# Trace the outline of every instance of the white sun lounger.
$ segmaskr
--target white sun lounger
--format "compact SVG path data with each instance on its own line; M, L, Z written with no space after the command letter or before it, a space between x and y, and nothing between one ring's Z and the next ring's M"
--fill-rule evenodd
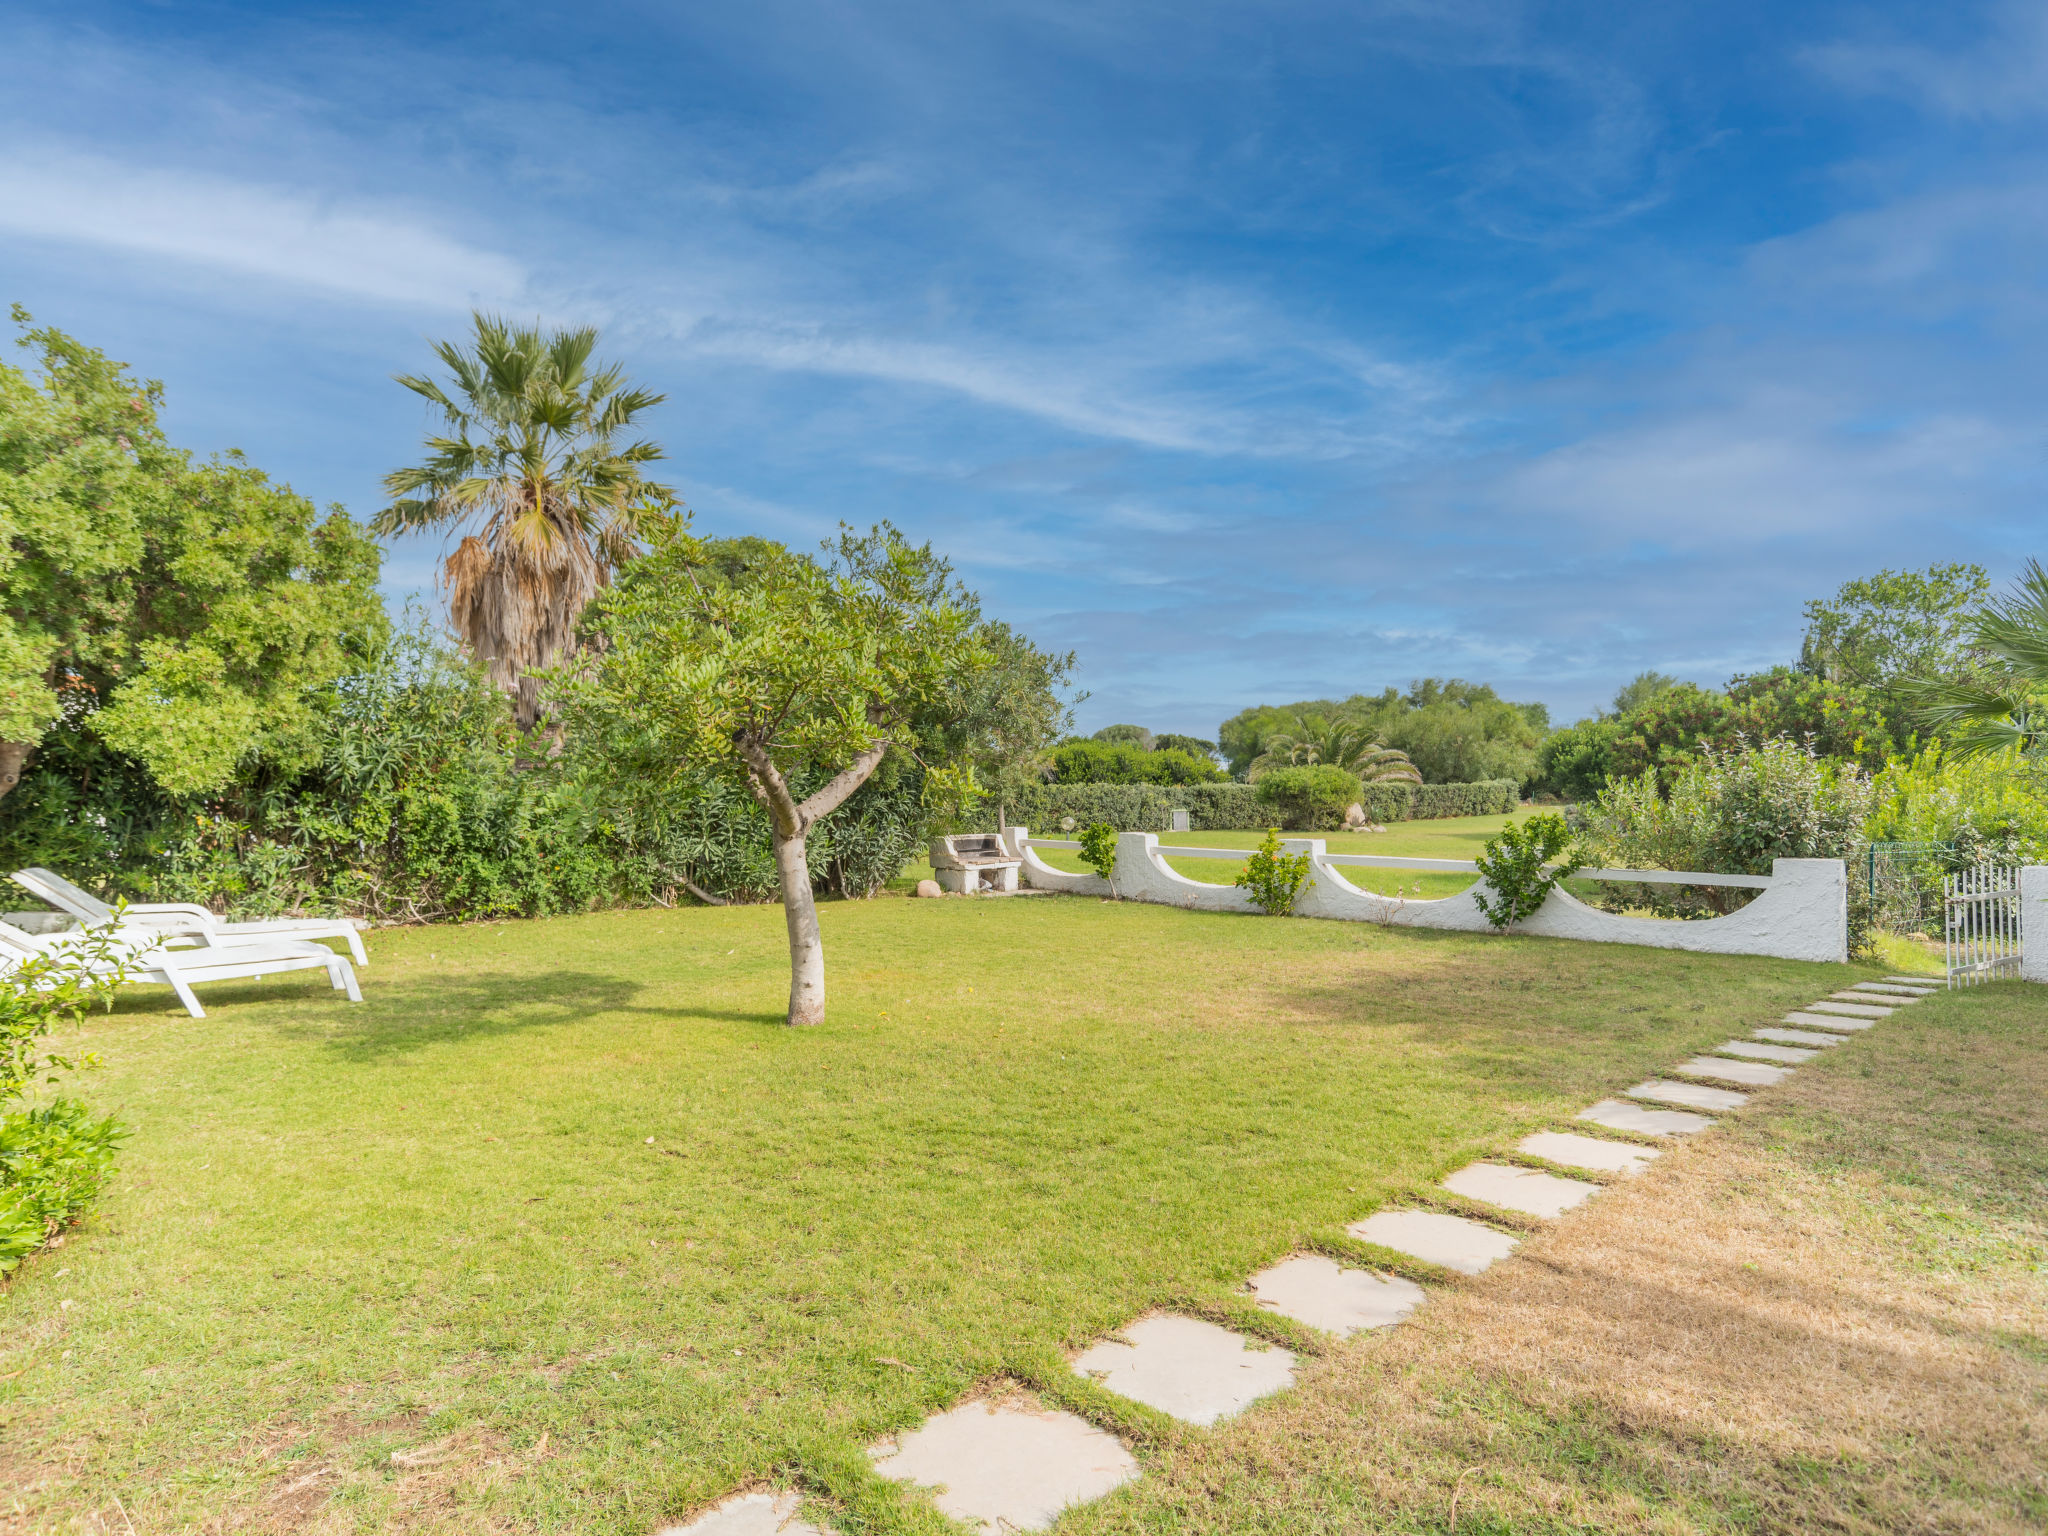
M197 904L130 904L122 916L125 925L166 940L185 940L211 948L277 940L314 940L340 938L346 942L357 965L368 963L356 919L282 919L230 922ZM11 877L19 885L90 927L100 927L117 921L114 908L50 870L38 867L18 871Z
M267 943L247 943L181 950L147 949L124 961L127 981L169 984L194 1019L206 1017L192 988L196 984L225 979L261 979L264 975L295 970L324 969L334 990L344 991L353 1003L362 999L350 961L321 944L278 939ZM0 921L0 970L8 970L37 955L61 956L75 935L33 935ZM95 960L89 968L103 973L115 969L116 960Z

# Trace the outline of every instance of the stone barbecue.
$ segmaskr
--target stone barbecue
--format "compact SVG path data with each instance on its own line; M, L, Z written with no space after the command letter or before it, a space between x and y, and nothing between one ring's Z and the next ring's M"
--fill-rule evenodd
M981 892L1016 892L1021 861L1011 856L999 835L992 833L965 833L931 839L928 853L936 880L946 891L970 894Z

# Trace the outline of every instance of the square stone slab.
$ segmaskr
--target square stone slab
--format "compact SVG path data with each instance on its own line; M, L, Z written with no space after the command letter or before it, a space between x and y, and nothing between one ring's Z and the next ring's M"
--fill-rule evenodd
M1514 1251L1518 1239L1463 1217L1418 1210L1382 1211L1346 1229L1351 1235L1474 1276Z
M1756 1062L1737 1061L1713 1056L1700 1056L1681 1063L1675 1070L1694 1076L1700 1076L1755 1087L1764 1087L1774 1085L1790 1075L1793 1069Z
M1313 1254L1290 1257L1252 1277L1249 1285L1260 1306L1344 1338L1362 1330L1396 1324L1427 1300L1427 1293L1412 1281L1396 1276L1382 1277L1360 1268L1346 1268L1326 1256Z
M938 1488L935 1504L942 1512L991 1536L1049 1528L1065 1508L1096 1499L1139 1475L1139 1465L1118 1439L1071 1413L976 1400L934 1416L918 1429L870 1450L876 1471L885 1478Z
M1924 988L1930 990L1945 990L1945 982L1942 978L1926 977L1890 976L1883 979L1886 981Z
M1819 1054L1817 1050L1796 1048L1789 1046L1738 1040L1726 1042L1715 1048L1717 1052L1764 1061L1798 1064L1808 1061Z
M1806 1011L1794 1011L1784 1016L1784 1022L1840 1031L1859 1031L1872 1027L1874 1020L1849 1018L1838 1014L1825 1014Z
M1196 1425L1209 1426L1242 1411L1255 1401L1293 1384L1296 1356L1282 1347L1257 1344L1206 1320L1168 1314L1147 1317L1122 1330L1123 1342L1104 1340L1074 1360L1075 1373L1099 1380L1107 1389Z
M1576 1118L1617 1130L1661 1136L1693 1134L1711 1128L1716 1122L1706 1116L1675 1110L1658 1110L1616 1099L1606 1099L1579 1113Z
M1462 1196L1540 1217L1557 1217L1599 1192L1599 1185L1542 1172L1483 1162L1472 1164L1449 1175L1441 1182L1444 1188Z
M1526 1137L1515 1146L1517 1151L1564 1165L1601 1171L1631 1174L1638 1172L1650 1160L1661 1155L1658 1151L1613 1141L1565 1133L1539 1132Z
M731 1496L686 1524L664 1527L656 1536L831 1536L828 1532L795 1516L801 1497L794 1491L771 1492L759 1491Z
M1905 1001L1916 1001L1931 994L1933 988L1918 988L1896 983L1880 982L1860 982L1850 990L1855 993L1878 997L1890 997Z
M1889 1017L1894 1009L1870 1004L1823 999L1807 1006L1806 1011L1824 1014L1836 1014L1851 1017L1878 1019Z
M1815 1047L1831 1047L1843 1043L1846 1037L1809 1030L1792 1029L1766 1026L1756 1028L1753 1032L1758 1039Z
M1625 1090L1630 1096L1706 1110L1723 1111L1740 1108L1748 1102L1746 1095L1730 1091L1665 1080L1652 1079Z
M1865 991L1852 988L1830 994L1830 998L1835 1001L1880 1006L1891 1008L1916 1004L1921 999L1917 996Z

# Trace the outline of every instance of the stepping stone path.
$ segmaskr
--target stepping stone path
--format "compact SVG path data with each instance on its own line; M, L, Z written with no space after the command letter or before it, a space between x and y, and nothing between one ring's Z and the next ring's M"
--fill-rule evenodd
M1754 1041L1728 1041L1714 1048L1717 1052L1765 1061L1795 1064L1810 1060L1820 1053L1813 1049L1800 1049L1785 1045L1759 1043Z
M1346 1268L1327 1256L1310 1254L1289 1258L1252 1277L1250 1286L1259 1306L1343 1338L1361 1330L1391 1326L1427 1301L1426 1292L1413 1282L1397 1276L1382 1277L1359 1268Z
M1813 1031L1775 1027L1759 1027L1752 1032L1760 1039L1816 1047L1829 1047L1844 1043L1844 1036Z
M1604 1139L1554 1132L1539 1132L1526 1137L1516 1145L1516 1151L1563 1165L1600 1171L1635 1174L1647 1163L1661 1154L1656 1150Z
M1554 1218L1584 1202L1599 1191L1600 1185L1516 1167L1480 1162L1455 1172L1442 1180L1442 1187L1461 1196L1539 1217Z
M1215 1324L1190 1317L1162 1314L1142 1319L1122 1331L1123 1342L1108 1340L1091 1347L1073 1362L1076 1374L1099 1380L1108 1390L1205 1428L1242 1411L1254 1401L1293 1384L1296 1356L1282 1347L1258 1344Z
M1498 1260L1507 1257L1517 1245L1517 1239L1478 1222L1452 1215L1418 1210L1382 1211L1346 1229L1353 1236L1472 1276L1480 1273Z
M1694 1134L1712 1127L1716 1122L1707 1116L1676 1110L1658 1110L1616 1099L1605 1099L1579 1113L1576 1118L1615 1130L1659 1136Z
M1098 1498L1140 1475L1140 1466L1118 1439L1074 1414L1045 1409L1021 1397L1005 1401L975 1400L929 1418L922 1427L870 1449L875 1469L884 1478L934 1488L937 1509L989 1536L1047 1529L1066 1508ZM1199 1426L1212 1426L1295 1382L1296 1356L1201 1319L1155 1313L1080 1354L1072 1368L1118 1394ZM1676 1072L1757 1087L1777 1084L1792 1068L1942 987L1930 978L1897 976L1859 984L1784 1016L1785 1027L1758 1027L1752 1040L1731 1040L1679 1065ZM1398 1323L1427 1301L1427 1292L1410 1280L1346 1266L1320 1253L1287 1257L1252 1277L1247 1286L1259 1306L1341 1338ZM1474 1276L1516 1251L1518 1238L1468 1218L1423 1210L1380 1211L1346 1229L1353 1237ZM1578 1113L1578 1120L1639 1136L1692 1135L1717 1123L1699 1110L1729 1111L1748 1104L1746 1093L1654 1078ZM1544 1218L1558 1218L1599 1192L1600 1184L1498 1163L1476 1162L1448 1176L1441 1187L1463 1197ZM801 1496L791 1491L753 1491L732 1496L683 1525L667 1527L656 1536L832 1536L798 1517ZM1515 1150L1559 1165L1611 1173L1637 1174L1659 1151L1601 1138L1546 1131L1523 1137ZM1631 1098L1684 1108L1651 1108Z
M1820 1013L1801 1010L1784 1015L1784 1022L1840 1031L1856 1031L1870 1028L1877 1021L1869 1019L1855 1019L1836 1014Z
M1791 1074L1792 1069L1759 1062L1736 1061L1712 1056L1699 1056L1682 1063L1674 1070L1688 1074L1755 1087L1773 1086Z
M1019 1402L999 1403L977 1400L935 1416L918 1429L870 1451L877 1472L886 1478L938 1488L936 1506L947 1515L992 1536L1049 1528L1065 1508L1101 1497L1141 1473L1137 1462L1116 1437L1069 1413L1041 1409Z
M1746 1094L1660 1079L1652 1079L1625 1090L1630 1096L1699 1109L1723 1111L1741 1108L1748 1102Z
M656 1536L830 1536L826 1531L795 1516L801 1499L797 1492L756 1492L731 1496L685 1525L665 1527Z

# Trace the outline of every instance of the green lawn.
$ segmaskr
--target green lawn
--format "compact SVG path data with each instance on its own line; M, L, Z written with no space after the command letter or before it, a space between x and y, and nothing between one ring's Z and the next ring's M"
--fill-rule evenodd
M639 1533L749 1479L799 1480L847 1534L940 1529L933 1514L867 1472L862 1447L1005 1375L1125 1430L1161 1478L1205 1441L1071 1378L1063 1355L1153 1306L1189 1307L1315 1350L1319 1345L1246 1308L1237 1288L1251 1271L1303 1244L1347 1252L1343 1225L1632 1081L1849 979L1841 967L1231 916L1068 898L928 902L886 898L823 908L832 988L830 1022L800 1033L778 1024L788 978L779 908L687 909L373 934L360 1008L299 976L208 989L209 1019L185 1019L160 989L134 989L84 1040L108 1062L88 1092L137 1127L105 1211L0 1293L0 1469L18 1531L119 1529L114 1499L138 1531L447 1529ZM1475 824L1435 823L1372 840L1375 848L1482 835Z

